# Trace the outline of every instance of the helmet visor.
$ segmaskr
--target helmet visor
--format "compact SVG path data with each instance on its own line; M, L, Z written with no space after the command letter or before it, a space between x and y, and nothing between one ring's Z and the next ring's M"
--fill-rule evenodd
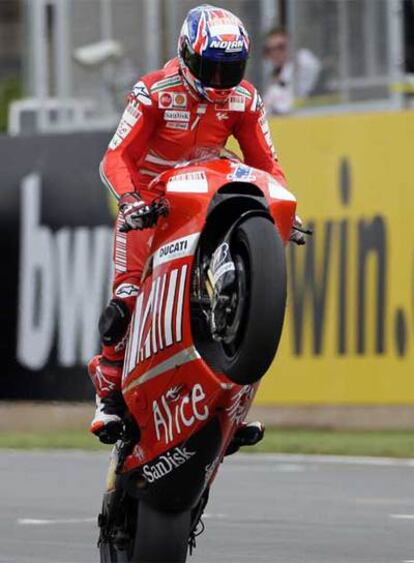
M191 53L187 48L183 54L184 61L194 76L202 82L203 86L219 89L228 89L237 86L243 79L246 67L247 59L227 61L215 61L201 56L196 53Z

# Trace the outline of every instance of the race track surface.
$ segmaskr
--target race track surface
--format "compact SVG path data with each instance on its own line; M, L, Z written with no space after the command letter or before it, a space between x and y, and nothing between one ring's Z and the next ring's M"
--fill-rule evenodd
M211 496L205 520L206 531L199 539L195 555L188 560L194 563L259 562L296 563L414 563L414 463L407 462L350 460L345 464L342 460L285 456L239 456L227 460L222 467ZM1 451L0 456L0 563L89 563L98 561L96 515L99 508L108 456L99 453L65 452L13 452Z

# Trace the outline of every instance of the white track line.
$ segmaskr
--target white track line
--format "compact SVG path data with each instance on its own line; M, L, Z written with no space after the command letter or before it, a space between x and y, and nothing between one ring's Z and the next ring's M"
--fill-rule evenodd
M225 514L221 513L211 513L207 512L203 514L202 518L209 519L225 519L229 517Z
M234 457L230 458L232 462L243 461L248 460L252 462L257 461L266 461L292 463L317 463L324 464L355 465L401 467L414 468L414 459L360 456L330 455L296 454L270 453L266 454L252 453L248 454L242 453L238 453ZM109 458L110 452L106 452L94 451L90 452L82 450L37 450L31 451L7 449L3 449L2 452L20 457L24 456L41 457L76 458L89 458L94 457Z
M396 519L407 520L414 520L414 514L389 514L390 518Z
M57 519L42 519L26 518L18 519L17 523L21 525L44 525L67 524L90 523L92 522L95 523L97 522L97 516L92 518L79 518Z
M25 518L18 519L17 522L20 525L27 525L40 526L45 525L68 524L93 523L97 523L97 517L92 517L90 518L78 518L56 519L47 519ZM221 513L208 513L208 512L203 515L203 518L212 519L216 520L219 519L225 519L229 517L225 514Z
M328 464L351 465L381 466L388 467L405 467L414 468L414 459L402 459L382 457L354 456L327 455L295 454L270 454L238 454L233 458L234 462L238 461L268 461L288 463L311 463Z

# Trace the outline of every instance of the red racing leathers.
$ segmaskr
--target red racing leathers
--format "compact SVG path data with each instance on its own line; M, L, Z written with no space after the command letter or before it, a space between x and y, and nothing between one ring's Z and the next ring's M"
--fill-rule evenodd
M180 74L178 60L173 58L163 69L144 76L134 87L117 129L100 166L101 178L117 199L125 193L138 191L147 203L151 202L157 194L151 193L147 186L153 178L179 161L188 158L197 147L221 148L225 146L229 137L233 135L238 141L246 164L270 172L281 184L286 185L285 177L276 157L262 102L256 90L249 82L245 81L235 88L232 96L223 104L209 103L190 90ZM115 225L114 246L115 277L113 287L114 297L127 298L128 307L132 309L153 233L152 229L130 231L126 234L118 231L123 219L120 213ZM104 346L103 357L109 360L122 360L124 351L122 344L116 347Z

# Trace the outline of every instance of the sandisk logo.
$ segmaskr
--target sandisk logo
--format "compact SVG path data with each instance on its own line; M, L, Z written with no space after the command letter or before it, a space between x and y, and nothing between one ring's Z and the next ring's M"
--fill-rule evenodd
M153 463L144 465L142 469L145 476L148 482L151 483L167 475L184 464L197 453L189 450L183 446L181 447L177 447L163 455L162 455Z
M211 48L222 49L223 49L227 52L238 52L242 50L243 48L243 40L226 41L214 40L211 44Z
M186 122L190 121L190 115L191 115L189 111L166 110L164 113L164 119L173 121Z

